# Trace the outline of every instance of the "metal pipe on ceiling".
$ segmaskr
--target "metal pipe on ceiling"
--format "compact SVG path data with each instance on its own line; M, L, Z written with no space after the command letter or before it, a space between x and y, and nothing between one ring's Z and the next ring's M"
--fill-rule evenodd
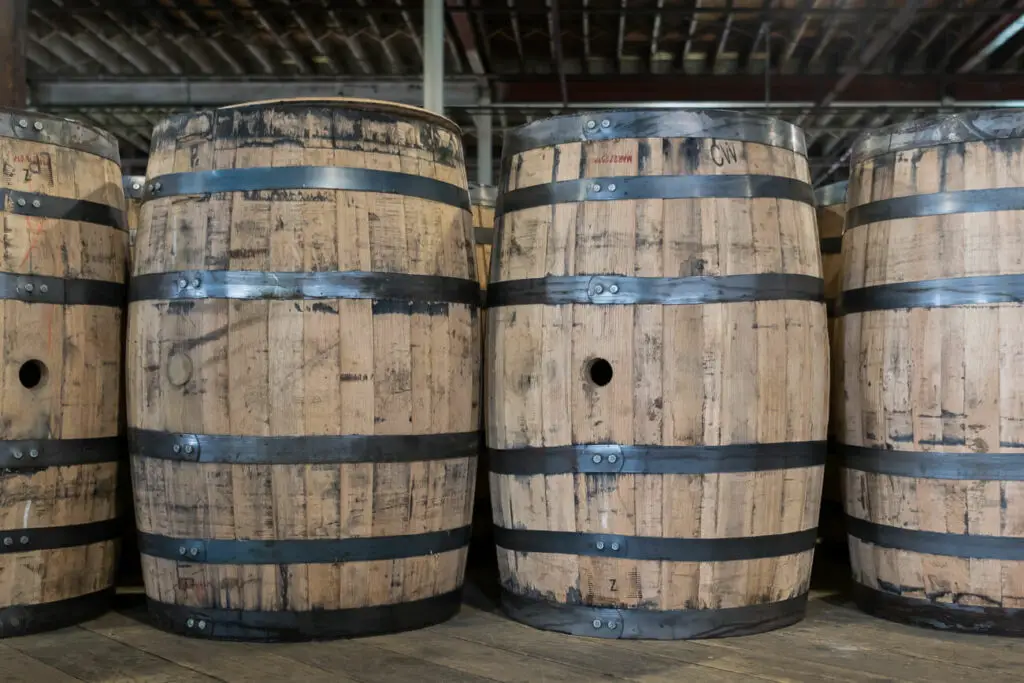
M424 108L437 113L444 113L444 60L445 36L444 13L445 9L444 0L424 0L424 61L423 84Z

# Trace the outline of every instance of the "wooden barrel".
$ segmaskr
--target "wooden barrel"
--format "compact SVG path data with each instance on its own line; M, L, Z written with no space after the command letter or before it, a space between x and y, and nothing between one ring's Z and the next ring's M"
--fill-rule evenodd
M1024 263L1024 191L1019 170L1024 141L1024 109L941 116L884 128L860 138L854 147L843 250L843 287L840 324L843 339L842 410L838 423L843 455L846 518L857 601L864 610L883 617L930 627L1024 636L1024 464Z
M132 266L132 252L134 248L140 217L145 181L145 176L123 176L123 184L127 205L127 221L129 242L127 258L129 273Z
M474 239L476 246L476 261L477 275L481 289L486 289L489 275L490 258L493 241L493 235L495 204L497 196L497 188L489 185L475 185L470 188L470 196L472 204Z
M32 112L0 110L0 216L4 232L4 247L0 254L0 523L0 636L12 636L67 626L96 616L108 608L112 595L119 529L116 512L117 462L123 447L119 437L126 240L124 202L116 139L105 132L73 121Z
M129 306L129 421L137 520L150 613L160 627L191 636L251 640L286 640L362 635L421 627L453 616L459 607L479 445L479 305L462 141L456 124L421 109L379 102L329 99L253 103L172 117L154 130Z
M617 111L542 120L515 130L506 138L496 240L487 302L486 419L496 540L505 611L517 620L545 629L599 637L676 639L753 633L793 623L804 615L815 538L826 437L828 374L827 328L813 198L802 132L776 119L723 111Z
M831 353L831 384L837 387L838 364L840 347L835 337L835 308L841 291L842 239L846 210L847 181L843 181L819 188L815 192L817 209L816 214L822 258L822 269L824 281ZM820 516L818 525L820 542L834 555L845 558L847 554L847 543L843 520L843 508L839 456L833 452L836 433L836 417L840 412L836 404L841 398L840 392L833 390L830 394L829 440L830 450L825 466Z
M470 189L470 199L472 204L473 224L477 276L482 292L486 292L493 239L494 214L497 188L490 185L471 184ZM493 565L493 535L491 531L491 507L486 456L485 452L479 461L476 482L473 527L473 541L474 551L480 551ZM486 327L481 319L481 342L486 332ZM476 562L478 553L474 552L471 561ZM481 385L483 395L487 388Z

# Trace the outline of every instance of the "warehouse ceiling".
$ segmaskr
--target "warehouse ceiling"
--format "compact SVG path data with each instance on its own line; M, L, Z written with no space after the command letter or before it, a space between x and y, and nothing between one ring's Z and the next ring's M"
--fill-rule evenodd
M482 115L493 117L496 146L506 128L562 111L627 106L715 106L765 112L800 124L807 132L814 181L821 184L845 177L847 151L861 131L941 111L1024 105L1024 80L1018 75L1024 55L1024 0L446 0L446 104L449 114L465 128L470 153L477 142L476 123ZM152 124L170 112L247 100L306 95L368 96L420 104L423 61L421 0L29 0L31 40L28 49L32 106L94 122L118 135L129 172L143 172Z

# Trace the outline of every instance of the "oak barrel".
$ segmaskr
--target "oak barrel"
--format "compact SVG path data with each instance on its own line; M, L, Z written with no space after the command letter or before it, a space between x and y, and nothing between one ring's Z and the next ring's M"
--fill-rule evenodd
M293 640L361 635L422 627L451 617L458 611L471 519L479 429L479 300L462 141L456 124L418 108L362 100L324 99L252 103L172 117L155 126L130 295L128 345L129 419L136 512L150 614L160 627L191 636L251 640Z
M472 221L475 245L476 271L482 294L486 293L493 238L494 212L498 189L492 185L471 184L469 189L473 217ZM476 482L473 523L473 551L469 562L480 564L484 561L493 566L491 510L486 453L482 453L478 463ZM481 345L486 333L486 328L482 316L481 321ZM481 382L482 395L487 390Z
M835 336L835 308L841 291L842 239L846 210L847 180L818 188L815 192L817 225L819 234L828 321L831 354L830 361L832 385L838 387L836 380L840 347ZM832 446L835 442L836 418L840 411L834 404L842 398L839 391L831 391L830 396L829 438L830 451L825 465L821 507L818 527L820 540L825 549L837 556L846 557L847 551L846 533L843 524L843 508L839 459Z
M474 237L476 248L476 260L478 280L482 289L486 289L493 241L493 235L495 204L497 196L497 188L491 185L480 185L476 184L470 187L470 196L472 205Z
M128 251L127 260L130 273L132 264L132 253L134 246L140 218L145 182L145 176L124 176L122 182L126 198L128 235Z
M856 599L863 609L878 616L929 627L1024 636L1024 334L1024 162L1024 109L946 115L885 128L863 135L854 146L843 252L841 413L838 425L844 464L845 507Z
M496 241L487 301L486 430L497 550L506 612L517 620L545 629L598 637L678 639L753 633L796 622L805 612L826 445L828 366L826 315L813 198L802 132L780 120L726 111L625 111L550 118L511 131L505 142Z
M119 436L122 375L122 326L125 291L125 210L117 143L107 132L73 121L36 112L0 110L0 218L3 224L4 248L0 253L0 543L0 636L13 636L67 626L100 615L112 599L119 527L117 516L118 457L123 450Z

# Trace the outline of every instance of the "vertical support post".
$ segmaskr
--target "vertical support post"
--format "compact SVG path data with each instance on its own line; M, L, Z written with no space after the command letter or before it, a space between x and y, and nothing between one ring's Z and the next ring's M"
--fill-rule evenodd
M0 107L24 108L27 103L26 61L25 56L27 37L27 0L0 0Z
M444 80L444 39L445 35L444 18L445 7L444 0L424 0L424 29L423 44L424 66L423 82L424 98L424 108L442 115L444 108L443 96Z
M493 112L488 111L474 116L477 133L477 180L480 185L493 185ZM479 101L480 106L489 106L491 102L489 94L481 94Z

